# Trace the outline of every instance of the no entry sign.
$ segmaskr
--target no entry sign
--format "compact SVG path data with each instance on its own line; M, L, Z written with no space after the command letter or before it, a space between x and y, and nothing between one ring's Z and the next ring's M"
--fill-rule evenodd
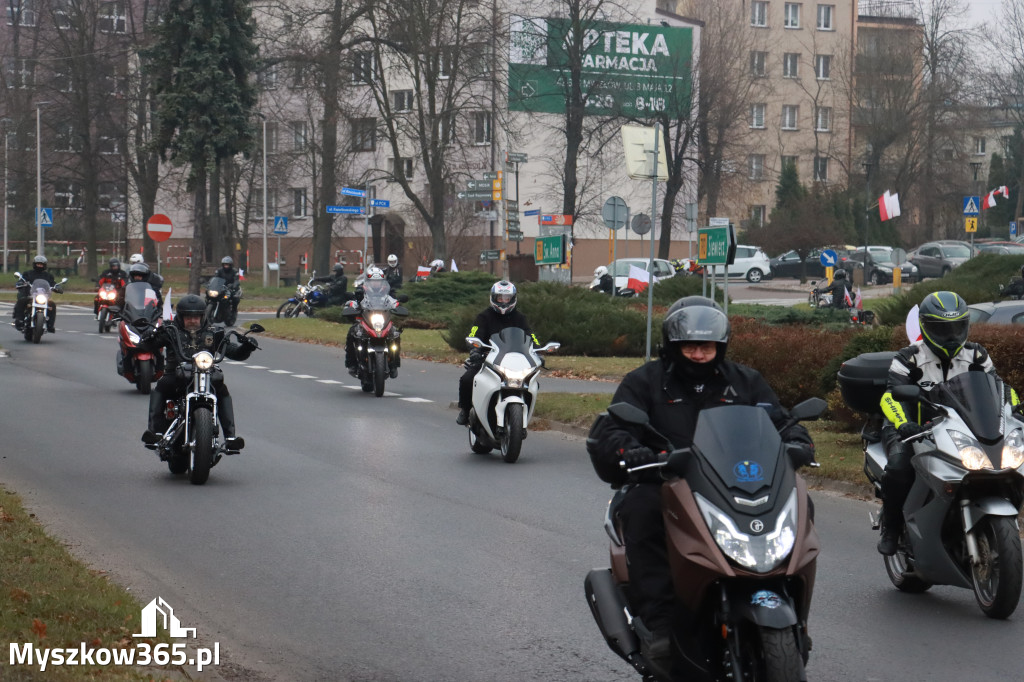
M172 231L172 223L170 218L164 214L155 214L148 220L146 228L150 238L157 242L163 242L170 238Z

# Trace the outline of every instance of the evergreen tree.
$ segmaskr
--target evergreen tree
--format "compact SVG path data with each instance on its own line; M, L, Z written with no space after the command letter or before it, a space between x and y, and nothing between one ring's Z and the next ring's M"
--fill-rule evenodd
M783 165L776 191L776 211L794 210L807 195L807 191L800 182L797 168L795 163L787 162Z

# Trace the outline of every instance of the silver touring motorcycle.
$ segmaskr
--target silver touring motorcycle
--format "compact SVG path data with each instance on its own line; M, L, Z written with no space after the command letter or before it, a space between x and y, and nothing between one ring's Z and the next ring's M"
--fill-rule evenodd
M893 585L904 592L920 593L937 584L973 589L980 610L992 618L1008 618L1016 609L1022 589L1022 552L1017 517L1024 501L1024 423L1014 413L1008 397L1009 391L999 379L982 371L969 371L926 391L916 385L896 387L891 393L897 401L921 405L927 431L911 438L915 480L903 508L905 521L896 555L884 557L885 569ZM882 422L879 405L893 353L866 353L843 363L838 376L842 394L849 407L871 415L862 432L866 474L880 497L882 476L888 458L880 430Z

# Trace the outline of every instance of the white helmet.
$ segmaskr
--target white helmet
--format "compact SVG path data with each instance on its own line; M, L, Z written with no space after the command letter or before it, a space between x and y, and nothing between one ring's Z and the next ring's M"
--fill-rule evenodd
M129 262L130 265L135 264L139 264L144 263L144 259L142 254L137 253L130 255Z
M490 295L491 307L500 314L504 315L515 309L517 301L517 291L515 285L505 279L494 284L491 289Z
M366 270L366 280L384 280L384 275L383 271L379 268L375 266L372 266Z
M390 254L387 258L387 262L388 266L393 267L397 266L398 262L398 257L394 254Z
M608 268L602 265L595 268L594 274L595 278L600 278L608 274Z

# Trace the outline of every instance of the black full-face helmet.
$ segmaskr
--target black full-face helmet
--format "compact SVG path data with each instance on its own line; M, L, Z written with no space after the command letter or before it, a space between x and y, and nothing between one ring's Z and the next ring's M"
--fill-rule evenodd
M334 264L333 268L333 272L338 275L344 274L344 265L340 262Z
M928 295L919 306L919 322L924 343L942 360L951 360L959 353L967 340L970 324L969 310L963 298L951 291L940 291Z
M129 280L133 282L143 282L148 281L150 274L150 270L148 266L143 263L135 263L129 269Z
M37 271L42 271L46 269L48 262L46 257L42 255L37 255L33 261L33 269Z
M699 296L689 296L675 302L670 308L662 324L662 357L666 359L686 377L694 379L708 377L725 358L731 331L731 326L727 317L720 307L712 300ZM679 347L684 342L715 342L717 351L714 360L707 363L695 363L683 356Z
M845 280L847 276L845 269L839 268L835 273L833 279L836 280Z
M109 261L109 268L112 270L119 270L121 265L119 259L115 258L111 258Z
M186 331L193 332L202 327L205 321L206 305L204 299L192 293L181 298L176 305L174 323Z

